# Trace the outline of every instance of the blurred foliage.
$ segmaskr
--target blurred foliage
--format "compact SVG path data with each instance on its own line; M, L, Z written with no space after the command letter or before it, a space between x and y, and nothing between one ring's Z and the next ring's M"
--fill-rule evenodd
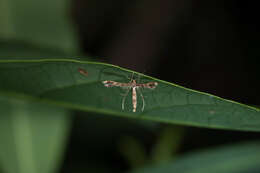
M173 162L163 163L164 164L153 165L149 167L140 169L132 172L133 173L162 173L160 172L167 173L177 172L188 173L205 173L209 172L214 173L256 173L260 171L259 164L260 154L259 156L260 148L260 142L252 142L250 143L246 143L226 146L217 148L209 149L202 151L192 153L181 157Z
M17 0L0 0L0 35L1 39L10 39L27 42L34 44L42 45L44 47L48 47L53 49L57 49L67 53L75 52L78 48L78 42L73 31L72 21L68 20L70 15L69 12L70 11L69 6L70 1L66 0L54 0L56 1L48 0L44 1L24 0L23 1Z
M62 160L69 129L70 129L70 119L69 112L66 110L52 106L29 102L0 95L0 108L1 112L0 121L0 140L1 138L0 147L0 169L7 173L33 173L37 172L44 173L48 172L53 173L57 171Z

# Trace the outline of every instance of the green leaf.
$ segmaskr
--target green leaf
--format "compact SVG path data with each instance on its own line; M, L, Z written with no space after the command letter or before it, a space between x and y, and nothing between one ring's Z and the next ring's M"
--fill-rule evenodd
M259 172L260 170L259 162L260 158L260 142L252 142L250 143L238 144L212 149L208 149L203 151L199 151L191 154L186 154L171 162L155 165L157 166L152 166L132 171L131 173L176 173L180 172L183 173L248 173Z
M61 50L65 52L72 52L77 51L78 47L78 41L76 40L76 36L71 23L70 18L69 0L47 0L41 1L29 0L25 1L17 0L0 0L0 38L31 42L31 43L36 44L43 45L47 47L53 47Z
M251 107L217 97L209 94L203 93L189 89L167 82L137 73L134 76L139 83L145 83L153 81L157 81L158 85L154 90L148 89L142 89L138 90L138 97L137 112L132 112L132 101L131 92L127 95L125 103L125 110L121 109L122 98L126 91L119 87L104 87L102 81L107 80L111 80L119 82L129 82L128 78L132 76L133 72L116 66L102 63L89 62L70 59L52 59L30 60L13 60L0 60L0 94L32 100L42 101L66 107L87 111L91 111L125 117L139 118L161 122L212 128L239 130L260 131L260 113L259 109ZM145 107L143 112L141 111L142 107L142 100L140 94L141 90L145 101ZM80 74L78 69L83 69L87 71L87 76Z
M0 164L1 162L0 169L6 173L36 173L34 172L43 173L52 173L56 172L60 165L64 150L65 149L66 139L70 125L70 118L67 110L48 105L23 101L24 100L12 99L0 95L0 108L1 112L0 121Z

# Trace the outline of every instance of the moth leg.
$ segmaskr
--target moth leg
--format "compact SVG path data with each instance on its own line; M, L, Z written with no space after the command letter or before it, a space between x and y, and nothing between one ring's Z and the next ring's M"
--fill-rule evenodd
M125 94L120 94L123 96L122 103L122 110L124 110L124 106L126 97L131 89L130 87Z
M140 75L138 75L137 82L138 83L140 83Z
M144 110L145 104L144 97L141 91L138 89L139 92L142 99L143 104L142 109L142 113Z
M130 79L127 75L127 79L131 80L130 81L130 84L133 80L134 76L134 72L133 71Z

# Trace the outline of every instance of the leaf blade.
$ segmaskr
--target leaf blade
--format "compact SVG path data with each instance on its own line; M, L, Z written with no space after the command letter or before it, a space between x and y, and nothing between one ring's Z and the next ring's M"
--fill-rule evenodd
M208 94L189 89L137 73L143 78L140 82L157 81L159 84L155 90L141 90L145 98L146 106L144 112L141 112L141 106L140 95L136 113L131 112L132 108L131 95L129 94L126 99L126 110L122 111L121 109L122 95L121 97L122 89L117 87L107 88L103 86L102 81L107 80L111 80L121 82L129 82L128 78L133 72L120 67L103 63L82 61L73 59L51 59L29 60L7 60L0 60L0 89L3 92L14 92L48 102L64 106L70 108L116 115L127 117L141 118L161 122L212 128L217 128L237 130L260 131L260 114L259 109L224 99ZM82 75L78 69L85 69L89 76Z

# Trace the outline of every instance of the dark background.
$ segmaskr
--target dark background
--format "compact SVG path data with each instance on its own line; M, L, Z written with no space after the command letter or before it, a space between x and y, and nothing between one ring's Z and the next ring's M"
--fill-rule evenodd
M259 79L259 46L259 13L257 1L227 0L178 0L169 0L159 1L141 0L137 1L117 0L110 1L104 0L73 0L71 14L81 41L81 47L87 55L94 57L98 60L118 65L193 89L209 93L228 99L251 105L260 105L259 91L260 86ZM133 136L144 145L149 153L160 131L167 125L163 124L157 124L151 128L145 127L136 121L102 116L80 116L84 113L76 113L76 119L74 123L71 138L62 170L68 170L88 166L98 173L97 169L108 168L113 172L129 170L130 166L118 150L118 143L122 136ZM177 154L199 149L203 149L207 147L259 138L258 133L253 133L185 127L180 127L186 130ZM86 166L85 163L92 163Z
M259 18L257 1L226 0L199 0L195 1L189 0L176 1L176 0L153 1L145 0L137 1L115 0L111 1L99 0L77 0L73 2L73 18L78 29L82 47L87 54L97 57L106 57L106 61L141 72L153 75L161 79L173 82L191 88L210 93L226 98L249 104L259 104L260 99L257 95L259 86L259 82L258 78L259 74L258 66L260 62L258 49L259 47Z

